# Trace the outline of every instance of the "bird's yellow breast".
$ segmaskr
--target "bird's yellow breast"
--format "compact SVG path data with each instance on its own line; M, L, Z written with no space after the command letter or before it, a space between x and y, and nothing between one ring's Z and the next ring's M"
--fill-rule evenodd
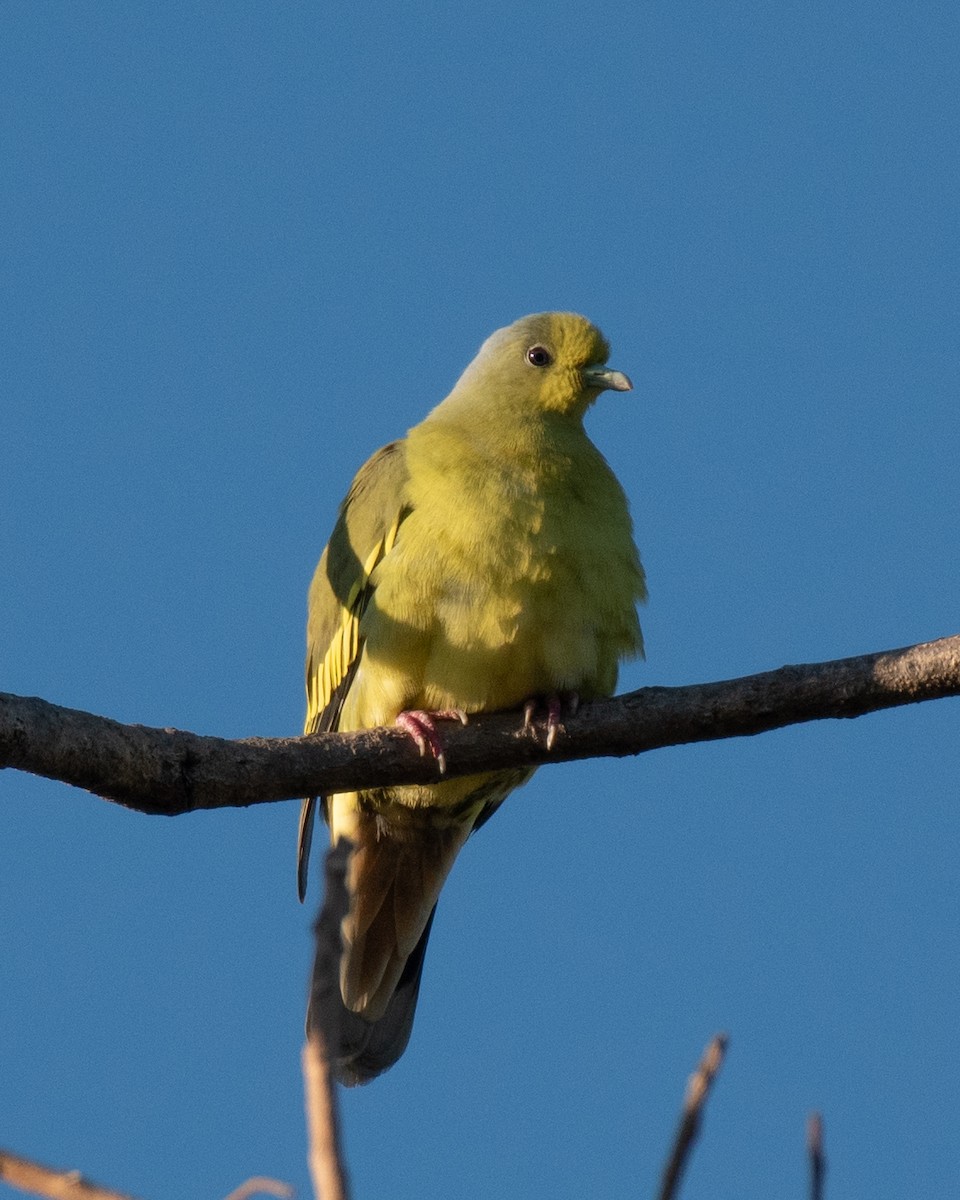
M395 546L375 570L373 597L363 619L364 657L354 689L361 711L352 714L351 723L377 724L391 722L402 708L461 708L470 712L516 707L531 696L570 691L588 697L613 691L619 658L643 652L635 605L644 595L643 577L633 542L626 502L619 484L581 427L565 423L552 432L539 423L523 439L514 428L510 455L491 454L488 439L471 440L468 431L433 420L412 430L407 443L410 515L403 521Z

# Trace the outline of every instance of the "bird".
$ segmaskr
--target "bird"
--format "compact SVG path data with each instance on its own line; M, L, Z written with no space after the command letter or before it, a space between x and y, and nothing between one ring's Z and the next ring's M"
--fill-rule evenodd
M397 1062L410 1038L428 939L442 885L467 839L533 771L508 768L447 780L441 722L516 708L528 726L537 710L546 708L548 745L557 735L564 707L614 693L620 662L644 655L637 605L646 599L646 585L624 490L583 427L584 415L603 390L630 391L628 376L607 366L609 346L599 329L575 312L545 312L524 317L490 335L447 397L405 435L374 453L353 480L312 580L308 598L305 733L360 730L397 723L438 763L437 782L345 792L303 800L298 843L298 888L303 900L316 808L321 807L334 844L348 837L352 846L347 874L349 913L344 917L338 987L314 974L306 1027L339 1030L330 1055L337 1079L348 1085L366 1083ZM323 1005L336 1005L333 1023L324 1022Z

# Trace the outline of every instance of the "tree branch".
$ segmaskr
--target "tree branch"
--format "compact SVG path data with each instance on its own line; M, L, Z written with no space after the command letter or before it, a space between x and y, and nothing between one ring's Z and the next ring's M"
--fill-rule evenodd
M665 1166L658 1195L659 1200L674 1200L679 1193L679 1186L700 1130L705 1105L714 1081L725 1057L728 1041L726 1034L720 1033L715 1036L705 1050L697 1069L689 1079L680 1120L675 1136L670 1156Z
M309 1022L307 1043L304 1047L302 1059L306 1101L308 1141L308 1159L316 1200L349 1200L350 1192L341 1141L337 1091L330 1051L339 1042L339 1023L342 1004L322 1003L322 995L316 1009L318 1020ZM325 883L323 903L315 924L316 957L311 987L335 991L339 999L339 966L342 949L342 924L349 910L350 902L346 879L353 843L343 837L325 855Z
M820 1113L812 1113L808 1120L807 1127L807 1146L810 1171L810 1200L823 1200L826 1169L826 1160L824 1150L824 1136L823 1121Z
M102 1187L86 1179L76 1170L62 1170L48 1167L0 1149L0 1179L12 1187L36 1196L47 1197L51 1200L134 1200L133 1196Z
M418 756L405 733L394 728L347 734L320 734L307 738L225 740L176 730L130 725L30 698L0 693L0 764L68 783L144 813L172 815L203 809L246 805L359 788L437 780L437 762ZM465 729L452 724L444 733L448 778L496 768L521 767L599 756L626 756L672 745L757 734L787 725L826 718L849 718L892 707L960 694L960 635L925 644L817 664L794 666L722 682L672 688L653 687L584 706L564 722L564 732L550 752L545 749L543 727L523 730L517 713L474 716Z

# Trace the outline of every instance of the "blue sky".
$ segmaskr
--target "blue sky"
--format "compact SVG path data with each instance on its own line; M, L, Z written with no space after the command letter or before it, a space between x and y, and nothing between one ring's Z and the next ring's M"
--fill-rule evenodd
M960 297L958 9L939 3L502 3L335 6L10 1L0 45L0 271L0 688L128 720L227 736L291 734L301 728L304 592L344 490L366 455L416 422L443 396L489 332L527 312L572 307L600 323L635 391L602 396L588 426L628 491L650 584L646 661L624 671L623 687L688 683L913 643L958 631ZM725 1028L732 1041L684 1196L802 1196L804 1118L824 1111L832 1197L954 1196L960 1184L958 706L947 702L626 760L544 768L466 848L441 898L412 1045L392 1073L344 1099L346 1140L357 1197L651 1195L688 1073L711 1034ZM295 900L295 803L167 820L128 813L78 791L8 771L0 781L1 1145L146 1197L224 1195L249 1174L274 1174L306 1192L299 1059L312 911Z

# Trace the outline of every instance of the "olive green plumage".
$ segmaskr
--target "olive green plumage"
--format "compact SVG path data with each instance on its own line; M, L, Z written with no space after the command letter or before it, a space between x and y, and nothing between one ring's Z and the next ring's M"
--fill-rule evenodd
M521 707L527 699L569 693L588 699L613 692L620 660L643 654L636 605L646 594L624 492L582 426L583 415L602 389L628 390L627 377L605 367L608 345L594 325L572 313L548 313L524 318L490 336L448 397L403 439L378 450L356 475L310 587L308 631L306 733L390 725L405 710L480 712ZM396 1061L409 1038L430 922L442 884L468 834L530 773L513 769L423 785L338 794L321 798L333 840L348 835L356 846L348 876L352 909L345 923L340 983L342 1043L337 1054L339 1076L347 1083L365 1082ZM299 884L303 893L315 802L305 801L301 817Z

